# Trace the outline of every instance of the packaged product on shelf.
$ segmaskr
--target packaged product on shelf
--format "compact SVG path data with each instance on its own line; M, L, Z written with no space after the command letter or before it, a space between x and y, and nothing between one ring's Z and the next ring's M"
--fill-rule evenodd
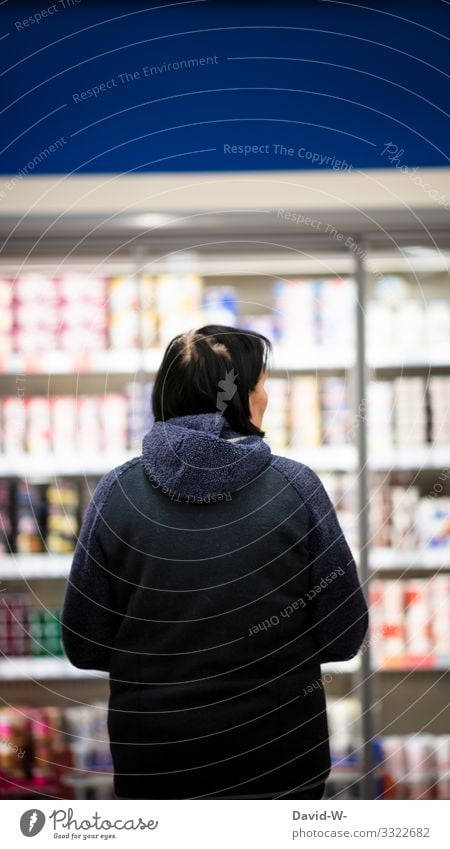
M354 554L357 550L358 545L357 508L357 495L356 482L353 474L339 474L321 473L321 480L336 510L339 522L342 528L345 538Z
M112 278L109 282L109 335L111 348L118 349L134 349L140 347L140 323L139 312L140 308L139 283L137 276L124 276Z
M30 732L32 751L32 772L33 778L42 782L51 780L54 776L56 766L60 766L65 759L64 754L66 746L63 733L63 712L61 707L47 706L36 708L32 707L27 709L30 725Z
M67 396L57 396L52 398L50 402L51 406L52 439L54 452L63 455L71 455L75 453L76 447L76 424L77 402L75 397Z
M156 306L158 317L158 333L160 346L165 347L175 335L200 327L203 323L202 303L203 297L203 279L194 274L185 274L181 272L175 272L158 276L156 280Z
M394 399L395 409L394 413L395 429L395 440L398 445L418 445L426 443L427 432L426 392L425 382L421 377L394 378Z
M406 776L409 799L435 799L435 786L438 772L435 754L435 748L433 736L428 734L406 736L404 744L405 750Z
M450 497L428 498L420 499L417 510L416 517L417 530L420 546L426 548L450 548Z
M450 301L442 298L432 298L427 301L425 312L425 335L428 346L437 348L441 347L445 350L450 343Z
M436 797L441 800L450 800L450 735L435 735L433 740L437 770Z
M369 496L369 500L370 510L369 514L371 542L374 548L391 546L392 501L390 494L390 488L381 483L379 478L375 478L373 486Z
M238 306L237 289L233 286L209 286L204 289L202 308L204 325L213 324L217 324L235 327L237 323L238 311Z
M388 735L381 738L384 760L384 768L391 778L390 790L386 798L418 800L429 799L450 799L450 774L449 770L450 754L450 735L416 733L408 735Z
M423 656L428 654L432 649L430 611L428 595L428 582L423 579L411 579L404 582L405 616L405 653L411 656Z
M396 338L395 345L401 348L405 351L409 349L415 351L422 350L426 342L425 329L425 313L423 305L419 300L412 298L407 298L402 300L397 304L396 313L395 334Z
M30 643L29 628L31 605L31 596L27 593L4 593L2 596L2 605L0 605L0 653L5 656L17 657L22 656L28 656L30 653Z
M370 649L375 668L381 665L386 655L385 643L386 631L386 625L384 605L384 581L379 579L371 579L369 586L370 624Z
M104 349L107 343L107 321L106 280L102 277L92 276L80 273L63 274L59 280L59 316L60 322L59 345L63 350L88 352Z
M11 515L11 488L9 483L0 480L0 555L5 554L9 554L12 550L13 539Z
M361 745L361 706L358 699L352 698L339 699L333 698L327 698L328 711L330 744L333 767L352 767L357 766L360 760L359 749Z
M29 721L26 714L26 708L20 708L0 707L0 780L4 779L7 783L15 780L24 781L31 777L29 756L30 742L30 734Z
M26 448L29 453L40 455L49 453L52 449L52 427L50 409L50 400L45 397L33 397L26 400L25 405L27 419L26 442Z
M273 291L273 300L275 315L275 321L278 328L278 337L281 345L285 347L300 350L316 346L320 341L319 335L318 312L319 280L280 280L275 283Z
M256 314L254 315L250 314L241 316L238 320L237 325L240 329L246 330L262 334L268 338L273 342L279 344L281 341L280 336L280 332L276 317L274 314Z
M36 609L32 609L29 614L29 630L31 641L31 654L34 656L63 656L64 652L61 639L61 621L60 623L61 612L59 608L42 608Z
M352 415L347 396L348 392L345 379L338 377L324 377L320 385L320 402L322 410L322 444L340 445L352 442Z
M404 592L403 581L386 581L383 588L384 622L384 645L383 645L385 657L392 658L402 657L405 653L404 628Z
M59 326L58 295L58 282L56 278L43 274L24 274L16 280L14 288L14 349L20 353L45 352L56 348Z
M72 766L79 770L86 771L91 770L109 772L113 770L107 727L107 708L104 702L95 702L89 706L76 706L64 709L65 727L70 744L72 756Z
M0 278L0 371L1 369L1 359L8 356L12 350L12 340L13 318L12 306L13 300L13 284L11 279Z
M158 346L158 320L156 300L156 283L153 277L146 275L141 275L139 279L140 305L140 314L141 344L143 348L148 348Z
M26 421L27 421L25 403L23 399L19 397L7 397L1 402L2 416L3 442L3 453L12 455L23 452L25 447Z
M61 554L69 553L73 551L76 543L79 526L78 518L79 504L79 496L77 486L67 480L61 479L47 487L46 493L47 505L47 528L46 545L48 553Z
M408 788L406 780L406 764L404 743L406 738L401 735L388 735L382 737L382 746L384 757L384 767L390 779L388 783L390 787L389 798L400 799L406 799L409 797Z
M292 449L321 445L321 417L318 380L315 376L294 377L291 384L291 445Z
M449 661L450 607L450 580L448 576L435 575L428 579L372 580L370 584L371 635L381 620L382 641L377 642L374 654L378 665L413 665L423 660L428 667L437 662L445 664Z
M153 382L142 383L137 380L126 384L125 389L127 401L127 419L128 441L127 447L131 450L135 449L141 451L143 435L150 429L153 422L152 401Z
M392 486L388 489L391 501L390 510L390 538L389 543L391 547L396 549L407 548L414 548L418 542L418 538L415 519L419 504L419 492L417 487L410 487Z
M153 347L157 341L157 316L155 302L155 285L153 279L147 276L131 275L113 278L109 282L109 328L110 344L113 349L136 349L142 347Z
M41 487L20 481L16 489L16 519L17 523L16 548L18 553L28 553L41 552L45 550L45 537L46 503Z
M431 376L428 380L428 387L431 409L431 438L433 443L450 445L450 377Z
M318 322L319 328L319 343L334 350L343 350L353 348L355 341L355 324L356 290L354 281L349 278L340 278L336 277L320 281L319 286Z
M110 451L115 452L125 451L127 447L128 419L127 402L126 396L116 393L103 396L100 400L100 417L102 436L102 450L106 452Z
M393 385L391 381L369 381L367 389L367 433L368 445L371 452L375 453L379 451L387 450L391 448L393 444L393 410L394 406Z
M288 381L283 378L267 378L266 387L268 394L268 404L264 418L263 427L270 445L274 452L281 450L287 447L289 442L288 417L289 416L288 393Z
M382 351L392 351L396 346L396 317L393 305L376 299L373 299L368 302L366 310L367 336L367 344L368 350L372 356Z
M93 454L102 451L102 440L100 416L100 401L97 396L81 395L77 399L77 448L80 453Z
M432 635L433 651L438 658L447 658L450 662L450 576L446 575L434 575L428 586L429 592L430 617L432 624Z

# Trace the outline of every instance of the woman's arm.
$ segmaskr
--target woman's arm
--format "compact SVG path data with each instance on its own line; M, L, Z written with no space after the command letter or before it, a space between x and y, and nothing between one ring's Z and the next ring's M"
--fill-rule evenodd
M306 465L286 458L276 457L273 465L286 477L302 499L308 510L310 519L307 542L309 550L309 584L308 595L305 601L309 611L313 637L319 648L320 662L347 660L355 656L361 645L368 627L368 608L360 585L355 562L340 525L334 508L324 487L316 473Z
M96 529L101 519L102 511L112 486L117 478L117 471L113 470L102 478L96 488L83 520L75 550L65 594L62 616L62 641L67 657L75 667L87 669L109 670L111 647L122 617L114 611L113 590L114 577L108 570L107 558L96 537Z
M348 660L357 654L368 628L368 609L361 587L355 562L342 530L332 503L318 476L309 467L304 467L305 491L305 500L310 516L310 527L308 535L309 559L309 589L313 635L320 648L320 662Z

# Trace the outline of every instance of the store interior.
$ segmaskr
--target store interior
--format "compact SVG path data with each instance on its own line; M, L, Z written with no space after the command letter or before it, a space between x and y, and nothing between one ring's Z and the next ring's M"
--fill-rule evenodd
M400 203L371 212L345 209L311 210L290 198L289 206L256 204L246 211L244 185L237 210L220 198L208 208L172 207L113 213L85 208L55 216L54 212L4 215L0 222L3 251L0 263L0 650L0 798L114 798L106 722L108 674L74 668L63 654L59 618L73 550L82 517L97 481L109 469L140 453L141 437L151 425L151 385L165 346L176 333L214 322L265 333L273 342L265 431L273 453L290 456L314 468L327 488L359 567L361 580L371 608L371 626L357 659L321 667L327 696L333 763L326 798L450 799L448 688L450 657L450 292L449 280L450 238L445 210L424 208L419 215Z

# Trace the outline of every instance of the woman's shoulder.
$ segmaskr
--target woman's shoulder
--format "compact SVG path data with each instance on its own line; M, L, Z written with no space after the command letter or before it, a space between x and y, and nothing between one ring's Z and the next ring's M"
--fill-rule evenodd
M271 466L283 475L296 491L301 499L312 505L322 502L328 507L328 496L321 480L315 471L310 467L302 462L289 457L285 457L280 455L272 455L272 459Z

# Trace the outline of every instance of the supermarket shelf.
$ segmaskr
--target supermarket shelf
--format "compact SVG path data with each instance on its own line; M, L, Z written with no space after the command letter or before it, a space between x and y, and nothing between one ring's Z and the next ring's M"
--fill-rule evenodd
M0 557L0 580L55 578L66 578L69 574L72 559L72 555L60 555L45 553L39 554L38 553L29 555L17 554L13 554L5 555Z
M330 663L321 664L322 673L329 673L333 674L340 673L338 674L345 673L350 674L355 672L359 670L360 664L359 658L358 656L347 661L330 662Z
M309 447L294 449L293 447L277 450L273 449L273 453L279 455L284 456L305 464L318 471L326 471L330 470L339 471L350 471L356 467L356 451L353 445L329 445L325 446Z
M73 666L67 658L51 657L3 657L0 661L0 680L45 679L72 678L87 678L91 677L96 678L100 677L104 678L108 677L108 673L101 670L93 670L79 669Z
M150 375L155 374L161 362L164 352L164 348L151 348L141 353L137 350L116 350L110 349L87 353L73 353L66 351L51 351L29 355L13 353L0 360L0 375L38 374L59 375L88 374L133 375L142 369ZM296 349L273 347L273 370L281 371L309 372L319 370L329 370L336 371L349 369L354 364L354 353L350 350L333 350L320 346L312 348Z
M101 453L89 455L77 454L71 456L51 454L44 455L22 454L0 456L0 477L19 476L29 480L36 479L48 480L58 476L99 476L137 456L137 451L131 452L127 451L117 455ZM427 469L441 469L447 467L450 461L450 445L426 445L406 448L391 449L383 453L369 457L369 468L377 471ZM318 471L355 471L357 461L356 448L352 445L329 445L294 449L290 448L273 450L274 454L285 456L305 464Z
M5 455L0 457L0 476L19 476L29 480L34 479L50 480L57 476L99 476L131 459L136 456L138 452L124 452L117 455L100 453L87 455L81 454L75 454L71 456L54 454L50 453L46 455L42 454L38 455L29 454Z
M448 368L450 365L450 348L446 346L439 348L430 348L424 351L424 346L420 346L420 350L414 349L397 349L391 350L382 348L375 350L369 350L367 354L367 362L369 367L377 369L398 369L411 368L426 369L432 367Z
M0 680L41 679L72 678L107 677L108 673L98 670L88 670L75 668L67 658L49 657L11 657L7 658L3 657L0 661ZM322 666L323 673L350 673L356 671L359 667L358 657L350 661L324 664Z
M139 350L120 350L106 349L87 353L77 353L60 350L26 354L11 353L0 360L0 374L17 375L25 374L72 375L80 373L127 374L133 375L143 367L144 357ZM154 370L158 367L162 354L158 348L145 352L147 366Z
M47 657L3 657L0 661L0 680L7 680L11 681L31 679L32 680L57 679L108 678L108 673L102 670L93 670L79 669L73 666L67 658ZM387 660L374 670L381 673L415 671L425 671L438 672L450 669L450 658L435 658L428 656ZM349 661L321 664L322 674L352 674L358 671L360 666L359 658L357 657Z
M419 445L417 446L392 448L379 453L369 455L369 469L376 471L430 469L441 469L447 467L450 461L450 445ZM356 448L352 445L331 445L327 446L308 447L295 449L290 448L272 452L286 456L303 463L319 471L352 471L356 469L357 459Z
M435 469L440 469L445 468L449 465L450 459L450 445L420 445L408 447L400 447L392 448L381 453L373 454L369 455L369 468L375 471L404 470Z
M73 554L61 555L49 553L36 554L13 554L0 556L0 580L55 578L68 578ZM373 571L395 571L412 569L435 570L443 570L450 569L450 549L445 548L414 550L398 550L386 548L377 548L370 552L370 566Z
M395 657L387 658L381 662L377 668L377 671L382 672L426 671L438 672L450 670L450 656L440 657L436 657L431 654L423 656L415 656Z
M370 568L375 571L410 569L420 569L429 570L450 568L450 548L415 549L409 550L404 550L385 548L376 548L371 551L369 555Z
M116 374L133 375L143 369L150 375L157 372L165 349L158 347L141 352L133 349L120 350L108 349L86 353L82 352L78 353L60 350L37 353L23 354L13 353L0 359L0 375L41 374L56 375L91 374ZM353 349L336 350L320 346L305 349L274 346L273 353L273 367L275 371L303 372L347 370L353 366L355 361L355 354ZM376 350L368 353L367 359L369 367L376 369L392 369L441 367L446 368L450 366L450 347L430 349L425 353L410 349Z
M181 267L182 271L206 277L211 276L253 276L257 275L272 276L277 280L280 276L314 274L331 277L337 274L351 275L354 270L353 257L346 252L328 252L322 257L291 255L281 252L260 252L255 253L247 252L234 256L229 252L210 255L195 254L190 253L189 260L185 257L177 261L162 260L156 257L140 263L139 270L141 274L152 275L179 273ZM93 255L90 260L71 258L59 263L36 257L31 261L20 261L20 273L55 273L55 266L59 274L78 272L92 273L92 268L96 269L96 274L105 277L136 273L136 263L131 259L118 259L108 263L102 255ZM0 273L7 275L16 274L19 263L10 259L2 259L0 263ZM442 271L449 267L442 263Z
M280 251L259 253L244 252L236 257L228 252L211 256L199 252L189 257L189 272L205 276L237 276L261 274L272 275L276 278L287 274L331 276L337 273L354 274L354 256L341 252L326 252L316 258L312 256L290 255ZM104 254L93 253L88 259L73 256L57 261L44 257L34 256L25 260L21 255L20 260L3 257L0 263L0 273L7 275L17 274L18 266L23 275L30 272L55 273L84 272L91 275L93 267L97 273L107 277L134 273L136 269L136 262L131 258L116 258L112 261L105 260ZM420 256L404 255L399 251L368 251L366 260L369 272L373 274L403 272L410 274L428 272L447 273L450 265L450 252L441 249ZM149 275L171 273L178 268L178 263L160 259L156 256L139 265L140 272Z

